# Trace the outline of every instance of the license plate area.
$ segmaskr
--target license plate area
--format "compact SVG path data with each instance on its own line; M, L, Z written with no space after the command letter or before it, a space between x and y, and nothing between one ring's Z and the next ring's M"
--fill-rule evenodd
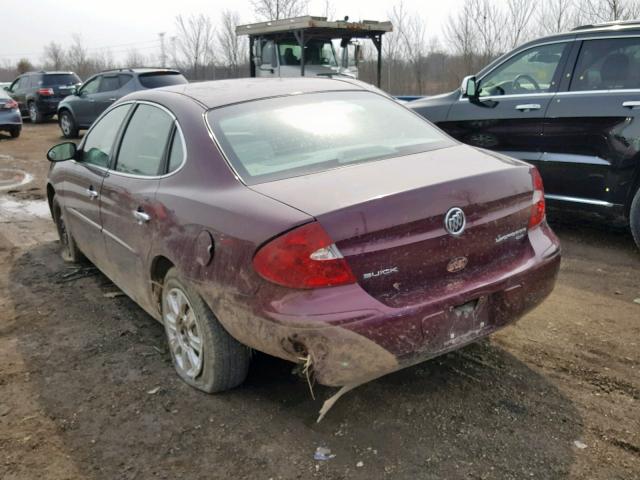
M483 336L485 330L490 328L489 323L488 304L490 300L487 296L481 296L474 299L428 316L422 319L422 331L426 347L436 351L450 348L455 345L467 343L478 337Z

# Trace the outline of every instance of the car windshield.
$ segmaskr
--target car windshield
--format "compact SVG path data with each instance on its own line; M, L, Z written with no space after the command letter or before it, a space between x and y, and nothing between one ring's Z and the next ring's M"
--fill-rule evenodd
M155 88L183 84L188 83L185 77L181 74L177 72L153 72L139 75L139 82L146 88Z
M367 92L351 91L297 95L254 101L213 109L208 112L209 124L231 164L246 184L254 184L313 173L348 165L427 151L452 145L453 141L436 128L401 105L378 94Z
M48 74L44 76L42 82L42 86L46 86L50 87L55 86L64 86L73 85L81 83L81 81L77 75L73 74Z
M337 66L334 50L331 41L311 40L305 45L305 65L318 65ZM278 46L281 65L299 66L301 61L301 48L297 42L280 42Z

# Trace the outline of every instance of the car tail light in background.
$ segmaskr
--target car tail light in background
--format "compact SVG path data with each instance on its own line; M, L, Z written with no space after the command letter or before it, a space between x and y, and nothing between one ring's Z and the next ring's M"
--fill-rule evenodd
M534 167L530 170L534 187L533 196L533 206L532 204L528 228L531 229L542 223L545 217L545 203L543 182L541 177L537 168Z
M11 99L6 102L7 103L1 104L0 105L0 109L9 110L18 108L18 104L15 100Z
M313 222L292 230L269 242L259 249L253 260L254 267L259 274L267 280L286 287L306 289L332 286L355 283L356 279L347 263L327 233L318 222Z
M54 91L53 88L39 88L37 91L38 94L44 96L50 96L54 95Z

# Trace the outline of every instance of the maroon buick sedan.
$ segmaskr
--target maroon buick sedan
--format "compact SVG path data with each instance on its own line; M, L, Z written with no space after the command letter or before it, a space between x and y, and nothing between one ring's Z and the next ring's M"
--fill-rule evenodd
M164 325L176 371L190 385L210 393L240 385L248 371L251 348L304 365L321 385L350 386L464 346L510 324L537 305L552 291L560 263L559 242L546 223L542 181L535 167L513 159L460 144L416 114L369 85L346 79L299 78L295 79L247 79L199 83L133 93L110 107L95 123L78 146L69 142L52 148L47 156L52 162L47 185L48 199L67 261L88 258L141 307Z

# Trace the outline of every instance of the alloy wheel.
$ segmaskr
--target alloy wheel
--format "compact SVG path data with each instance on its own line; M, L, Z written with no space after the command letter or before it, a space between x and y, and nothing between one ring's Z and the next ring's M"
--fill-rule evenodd
M68 114L63 114L60 119L60 124L63 134L66 136L70 135L71 129L71 122L68 116Z
M169 346L174 356L177 370L189 378L194 379L201 373L203 362L203 340L197 323L196 316L185 293L180 288L173 288L166 293L163 315L169 342Z

